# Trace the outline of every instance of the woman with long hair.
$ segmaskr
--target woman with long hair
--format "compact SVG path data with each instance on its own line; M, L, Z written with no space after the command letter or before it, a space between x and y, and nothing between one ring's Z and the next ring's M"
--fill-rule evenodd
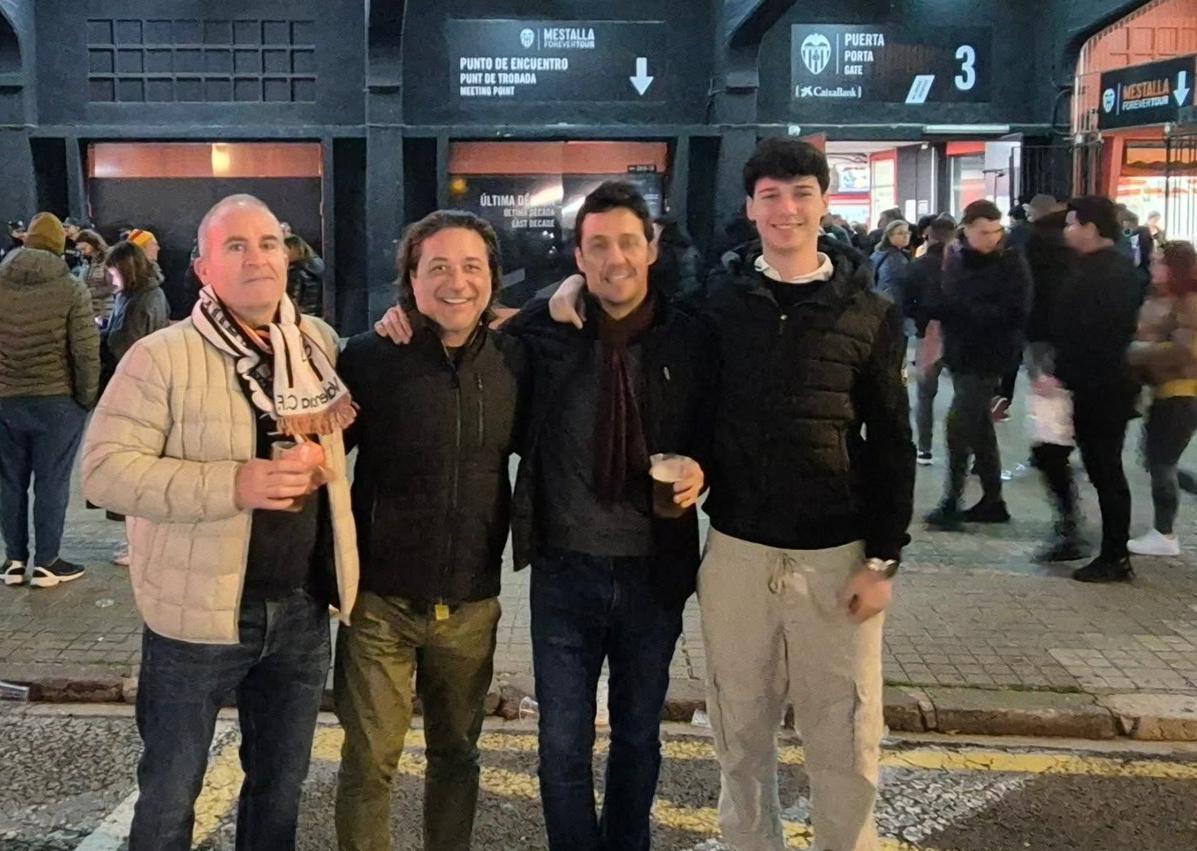
M911 241L911 225L907 222L899 219L888 224L875 251L871 257L874 273L876 291L899 304L903 303L902 285L910 259L907 249Z
M1147 533L1128 542L1129 551L1138 555L1175 556L1180 554L1179 540L1173 530L1178 508L1178 462L1197 428L1197 255L1191 242L1175 241L1165 243L1152 260L1152 293L1142 308L1136 339L1130 350L1129 359L1152 389L1153 399L1144 428L1144 446L1146 462L1151 479L1155 524Z
M102 265L117 294L111 317L102 337L102 381L111 376L120 360L138 340L169 325L169 307L161 286L161 277L142 249L133 242L121 241L110 248ZM129 566L129 547L127 541L119 545L113 555L113 563L123 566ZM111 519L124 519L117 516Z
M91 295L92 309L98 324L102 327L106 324L113 310L115 291L108 276L104 260L109 247L101 235L92 229L82 229L75 238L75 245L82 261L75 271L76 276L86 284Z

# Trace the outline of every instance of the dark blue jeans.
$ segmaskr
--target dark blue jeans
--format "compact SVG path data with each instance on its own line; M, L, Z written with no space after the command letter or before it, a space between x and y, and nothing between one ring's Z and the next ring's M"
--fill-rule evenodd
M236 692L242 740L240 758L245 777L240 793L235 847L240 851L289 851L294 848L301 786L307 774L314 732L330 658L328 607L301 591L283 600L242 604L239 645L194 644L161 637L147 628L144 632L136 718L145 749L138 767L139 794L130 835L129 851L186 851L191 848L195 802L200 792L219 710L229 692Z
M30 554L29 537L29 491L32 482L35 500L33 507L36 549L34 564L47 567L59 557L66 512L70 495L70 476L88 412L68 396L43 397L20 397L0 399L0 523L6 548L6 558L28 562Z
M531 585L531 624L536 690L539 707L539 781L550 849L560 851L647 851L650 843L650 812L660 770L660 717L669 682L669 667L682 626L682 607L663 607L646 582L652 563L643 558L604 558L575 553L556 553L535 561ZM601 817L596 817L592 765L595 736L596 689L605 657L609 665L610 744Z

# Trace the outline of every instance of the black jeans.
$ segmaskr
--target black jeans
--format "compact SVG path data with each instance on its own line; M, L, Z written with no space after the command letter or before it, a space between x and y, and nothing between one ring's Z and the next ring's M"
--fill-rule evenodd
M669 682L669 667L682 626L682 607L665 607L655 598L647 579L653 563L645 558L606 558L569 552L542 557L534 563L531 587L531 623L536 691L539 704L539 778L549 844L552 851L648 851L650 843L650 812L660 769L660 717ZM610 744L601 817L596 818L592 765L595 736L596 689L605 657L609 665Z
M308 770L311 748L330 656L328 607L300 590L282 601L243 603L239 624L240 644L228 645L196 644L162 637L147 628L144 632L136 715L144 751L138 767L139 793L130 834L129 851L186 851L191 848L195 802L200 792L218 712L228 692L236 691L242 739L240 757L245 776L238 801L236 851L291 851L294 847L301 787Z
M947 416L946 433L949 461L944 502L956 506L964 491L970 457L975 456L975 465L986 499L1001 499L1001 461L990 406L999 381L998 376L985 376L952 374L954 396Z
M1155 526L1158 531L1167 535L1172 534L1178 507L1178 462L1197 429L1197 397L1175 397L1155 401L1149 411L1144 430L1145 460L1151 479Z
M1126 557L1131 513L1131 495L1122 464L1122 452L1126 433L1128 404L1116 392L1106 396L1099 394L1074 394L1074 428L1077 444L1088 475L1097 492L1102 518L1102 534L1101 557L1110 560ZM1065 523L1075 523L1076 493L1069 461L1072 447L1040 444L1033 449L1035 462L1055 500Z

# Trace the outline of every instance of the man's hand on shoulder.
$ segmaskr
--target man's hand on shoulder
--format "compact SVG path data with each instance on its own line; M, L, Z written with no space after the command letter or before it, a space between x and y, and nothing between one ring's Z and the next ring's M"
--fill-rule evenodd
M406 313L402 307L395 305L389 309L379 321L375 323L374 329L377 334L390 340L397 345L405 345L411 342L413 335L412 325Z

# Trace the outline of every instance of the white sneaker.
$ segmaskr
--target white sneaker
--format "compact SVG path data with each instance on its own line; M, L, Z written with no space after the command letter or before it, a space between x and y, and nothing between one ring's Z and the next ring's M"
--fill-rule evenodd
M10 586L20 585L24 583L26 576L26 566L25 562L17 560L8 560L4 562L2 571L4 584Z
M1180 556L1180 547L1177 535L1166 535L1153 528L1143 535L1137 538L1128 541L1128 548L1130 552L1137 555L1154 556Z
M126 543L116 547L111 560L114 565L126 567L130 566L131 561L129 545Z

